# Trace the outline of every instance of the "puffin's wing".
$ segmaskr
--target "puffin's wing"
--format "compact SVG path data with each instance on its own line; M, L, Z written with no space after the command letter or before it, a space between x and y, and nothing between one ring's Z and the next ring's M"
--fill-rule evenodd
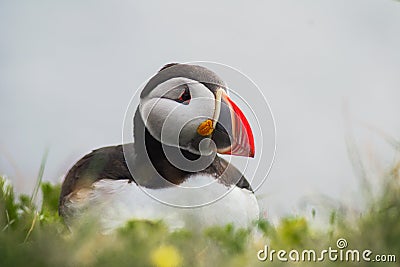
M229 186L231 185L235 185L240 188L242 189L246 189L252 192L253 192L252 188L250 184L244 176L236 167L229 163L224 159L218 156L217 155L210 167L209 166L208 172L210 172L214 175L216 175L217 179L222 183Z
M62 185L59 203L59 211L60 215L66 215L64 207L65 202L70 194L78 190L85 188L90 188L93 183L102 179L110 179L117 180L124 179L134 181L125 162L122 145L105 147L93 151L82 158L72 167L66 176Z

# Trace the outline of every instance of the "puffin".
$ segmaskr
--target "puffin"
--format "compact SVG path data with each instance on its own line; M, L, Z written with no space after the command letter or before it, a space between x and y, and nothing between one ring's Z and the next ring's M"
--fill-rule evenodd
M133 142L99 148L89 153L76 162L67 173L62 184L59 202L59 213L69 227L90 217L106 233L123 226L130 220L162 221L171 229L204 229L208 227L231 224L238 228L248 228L259 218L259 208L253 189L242 173L228 160L234 156L240 156L252 160L255 154L254 136L250 125L243 112L229 97L227 84L213 71L203 66L192 64L171 63L164 66L143 86L138 106L133 116Z

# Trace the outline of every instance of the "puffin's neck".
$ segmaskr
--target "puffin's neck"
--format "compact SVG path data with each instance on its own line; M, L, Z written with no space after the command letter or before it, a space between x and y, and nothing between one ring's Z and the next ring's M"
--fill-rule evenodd
M191 173L177 168L170 163L165 154L163 149L163 145L151 135L145 126L138 109L135 114L134 119L134 145L136 157L136 166L150 166L147 164L150 164L154 167L158 174L170 182L177 184L182 183L187 177ZM194 154L186 150L181 149L182 154L189 160L195 160L199 158L199 155ZM148 172L153 168L149 167L142 173L137 175L148 175Z

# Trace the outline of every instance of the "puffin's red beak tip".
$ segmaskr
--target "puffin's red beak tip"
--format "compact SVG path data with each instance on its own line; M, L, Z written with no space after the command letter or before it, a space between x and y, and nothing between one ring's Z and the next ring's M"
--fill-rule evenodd
M254 158L255 154L255 150L254 139L253 133L249 123L245 116L238 106L224 93L223 100L230 106L232 121L232 133L233 137L232 143L230 149L226 154L249 157Z
M254 150L252 150L249 155L249 157L254 158L255 157L255 153Z

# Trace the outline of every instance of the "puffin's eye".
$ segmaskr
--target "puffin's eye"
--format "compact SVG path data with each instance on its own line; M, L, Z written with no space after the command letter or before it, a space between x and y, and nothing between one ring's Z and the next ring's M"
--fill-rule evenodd
M189 104L190 100L191 100L191 96L190 91L187 85L186 87L185 85L184 90L176 101L178 102L186 105Z

